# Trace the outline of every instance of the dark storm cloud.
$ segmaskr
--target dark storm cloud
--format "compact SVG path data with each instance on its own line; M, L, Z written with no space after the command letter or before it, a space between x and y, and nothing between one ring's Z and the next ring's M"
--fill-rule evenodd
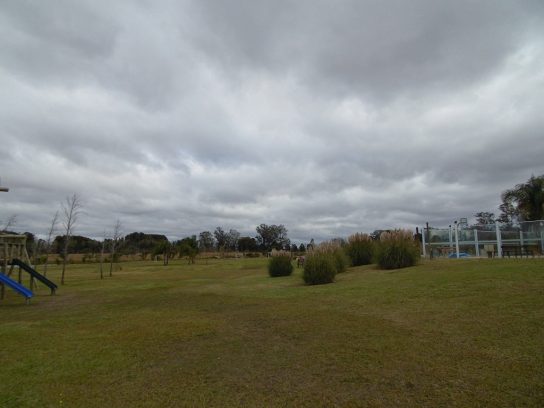
M43 233L60 200L75 191L82 196L86 209L78 232L99 237L119 217L128 231L163 232L174 238L221 226L252 234L259 223L285 223L295 240L322 239L378 228L412 227L427 221L441 225L482 210L496 211L501 191L527 179L532 174L543 174L541 131L544 126L544 10L539 1L299 1L216 2L207 0L178 2L48 2L4 1L0 7L0 146L2 182L12 189L1 197L0 220L18 213L18 229Z

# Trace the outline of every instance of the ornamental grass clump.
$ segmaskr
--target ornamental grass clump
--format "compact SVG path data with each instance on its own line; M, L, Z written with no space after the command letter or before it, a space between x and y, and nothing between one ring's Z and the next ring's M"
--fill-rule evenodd
M411 232L406 230L399 230L391 232L386 232L381 234L377 252L377 261L379 266L383 269L395 269L407 267L415 265L420 258L420 253L418 244L414 239Z
M346 271L350 263L350 261L345 252L343 247L339 246L336 246L331 252L331 253L333 257L337 273L342 273Z
M314 251L306 257L304 266L303 279L306 284L313 285L332 283L337 273L337 268L334 257L331 253Z
M368 234L357 233L352 235L348 238L348 242L346 246L346 252L351 261L351 266L357 266L371 264L373 260L375 251L375 243L372 239Z
M270 259L268 267L268 270L270 277L276 277L287 276L291 275L293 271L293 267L290 256L280 255L282 256L275 256Z
M342 273L346 271L348 266L350 263L350 261L345 252L343 248L338 248L332 253L334 258L336 270L337 270L337 273Z
M345 245L343 240L336 239L336 240L327 241L323 242L316 247L313 251L321 253L326 254L332 257L336 268L336 273L342 273L346 271L350 261L346 254L344 249L344 245Z
M303 278L306 283L310 285L332 283L334 281L336 274L341 273L346 271L349 261L344 251L342 243L338 240L335 240L322 243L310 251L306 257L304 267Z

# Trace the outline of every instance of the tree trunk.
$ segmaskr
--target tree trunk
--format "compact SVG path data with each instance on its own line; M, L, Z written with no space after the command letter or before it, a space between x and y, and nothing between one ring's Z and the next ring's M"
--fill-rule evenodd
M100 264L100 279L103 279L103 269L104 251L104 244L105 246L104 242L101 249Z
M46 258L45 259L43 273L46 278L47 276L48 259L48 251L46 251L46 256L45 254Z
M63 260L61 278L61 284L64 285L65 283L65 274L66 266L68 255L68 243L69 239L68 236L65 236L65 241L64 250L63 255L64 253Z

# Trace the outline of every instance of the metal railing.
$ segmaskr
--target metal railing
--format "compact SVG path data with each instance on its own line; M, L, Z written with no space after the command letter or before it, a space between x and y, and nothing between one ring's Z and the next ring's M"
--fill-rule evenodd
M424 256L435 257L446 256L450 257L483 256L497 257L512 256L535 256L544 254L544 220L521 222L516 225L500 224L500 223L467 227L456 223L446 228L424 228L422 236L422 250Z

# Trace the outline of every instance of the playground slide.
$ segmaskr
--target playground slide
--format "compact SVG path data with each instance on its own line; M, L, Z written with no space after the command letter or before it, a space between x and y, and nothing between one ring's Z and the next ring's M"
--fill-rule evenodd
M33 296L33 293L28 289L22 285L3 274L1 272L0 274L0 283L10 287L16 292L23 296L28 300Z
M11 263L13 265L19 266L21 268L31 275L34 278L41 282L45 285L50 288L52 295L55 291L57 289L57 285L39 273L34 269L24 262L19 259L13 259Z

